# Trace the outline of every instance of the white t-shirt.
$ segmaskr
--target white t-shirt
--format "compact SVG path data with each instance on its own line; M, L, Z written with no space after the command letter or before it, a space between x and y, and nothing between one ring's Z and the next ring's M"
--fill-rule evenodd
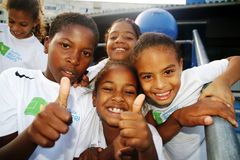
M100 71L105 66L109 59L110 58L106 58L104 59L95 65L90 67L87 69L88 73L87 75L89 79L89 81L92 81Z
M44 48L43 46L37 38L33 35L31 37L23 39L18 39L13 36L10 32L9 28L7 24L0 24L0 73L4 70L9 68L12 67L20 67L32 69L39 69L43 71L46 69L47 63L47 54L44 53Z
M0 109L0 137L8 135L15 132L21 133L24 129L30 125L36 116L47 103L56 101L59 91L59 84L49 80L44 76L40 70L34 70L19 68L12 68L4 71L0 74L0 88L1 92L0 101L1 106ZM69 128L68 132L60 137L52 148L43 148L39 146L37 148L31 156L30 159L49 160L57 159L58 160L67 160L73 159L74 156L78 157L81 154L76 152L76 148L80 147L84 149L88 148L90 143L89 134L87 128L91 128L91 122L95 111L93 107L88 107L85 101L89 101L84 95L88 89L80 87L76 89L72 87L69 94L67 111L71 112L72 118L72 123ZM80 146L76 146L78 141Z
M219 60L211 62L208 64L197 67L194 67L183 71L181 78L181 85L179 90L176 96L172 102L168 107L161 109L149 104L147 104L145 109L145 113L150 110L156 111L160 113L159 117L163 122L176 110L190 105L196 103L200 95L201 90L204 84L208 83L214 80L218 76L222 74L226 69L228 65L228 59L222 59L224 60ZM183 160L202 160L207 159L206 154L204 127L202 126L197 126L195 127L183 127L181 130L174 138L164 145L164 152L166 159Z
M97 147L106 148L107 146L105 138L103 131L103 128L102 123L97 113L97 111L95 111L95 114L93 119L92 120L91 124L92 124L90 128L88 128L88 133L92 133L88 138L92 139L87 141L91 141L91 145L90 143L89 148L92 147ZM156 150L158 155L158 159L160 160L164 160L162 145L162 140L160 136L157 131L152 125L148 124L150 130L152 134L152 136ZM87 99L91 100L92 98L92 94L87 94L89 95L85 95L85 97L90 97ZM79 151L76 152L79 153L83 152L82 148L78 148ZM92 103L88 103L88 106L94 108ZM84 102L88 102L90 101L86 101Z

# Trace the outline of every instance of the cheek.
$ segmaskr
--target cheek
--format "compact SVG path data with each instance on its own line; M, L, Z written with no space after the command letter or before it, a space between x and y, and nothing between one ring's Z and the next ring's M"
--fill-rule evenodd
M176 92L179 90L181 83L179 78L177 77L175 77L171 79L168 84L172 86Z
M131 42L129 45L131 50L132 49L135 47L136 42Z
M132 97L134 98L129 98L125 101L127 101L128 109L130 111L132 111L132 107L135 99L137 97Z
M86 59L84 58L80 60L80 64L79 69L83 71L84 73L87 68L88 68L92 61L92 58L88 58Z
M149 91L151 87L151 83L147 83L143 81L140 80L141 86L144 92L147 91Z
M110 40L108 40L106 44L106 48L107 52L110 51L111 51L113 42Z

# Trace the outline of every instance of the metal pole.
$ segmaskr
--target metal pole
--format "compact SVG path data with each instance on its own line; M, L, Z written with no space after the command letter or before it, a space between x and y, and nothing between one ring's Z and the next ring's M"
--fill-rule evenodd
M214 124L205 127L206 144L207 148L207 154L208 160L240 160L240 145L236 135L236 133L233 129L233 128L228 122L223 119L219 117L213 117L214 121ZM197 30L193 30L193 35L195 50L198 65L201 65L209 62L209 61Z

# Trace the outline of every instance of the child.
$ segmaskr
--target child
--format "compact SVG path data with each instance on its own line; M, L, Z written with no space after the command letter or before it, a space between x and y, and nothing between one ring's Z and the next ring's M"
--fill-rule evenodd
M13 67L22 67L32 69L39 69L43 71L46 69L47 60L47 56L44 52L44 48L40 41L42 41L44 37L45 33L45 28L43 20L43 14L42 7L39 0L8 0L6 6L8 13L8 24L0 24L0 46L1 50L0 55L0 74L4 70Z
M206 159L206 151L204 130L203 126L197 126L195 125L207 124L211 124L212 120L208 115L218 115L228 120L235 126L237 126L232 108L226 106L224 110L215 103L214 106L202 107L184 107L194 104L198 99L201 90L204 84L209 82L216 78L220 80L224 86L231 86L234 82L240 78L239 74L237 74L240 68L239 65L240 61L239 56L212 62L206 65L196 67L182 71L182 59L176 46L176 45L170 38L159 33L146 33L141 36L135 47L132 59L138 73L138 75L143 91L147 97L146 111L152 110L152 116L157 124L157 128L161 136L165 142L171 140L164 145L166 157L172 159ZM171 132L171 136L166 141L165 136ZM176 136L172 138L175 134Z
M135 69L126 62L120 61L109 61L103 69L99 73L96 78L95 87L93 94L93 103L96 108L97 113L99 113L95 115L100 118L100 122L94 126L99 129L100 132L98 136L95 136L95 145L94 143L90 146L100 146L104 148L111 145L115 153L110 153L109 157L105 158L101 157L104 151L100 152L98 159L109 159L120 158L117 156L126 157L122 151L127 147L131 147L133 150L129 153L127 157L131 159L157 159L156 149L155 151L154 142L158 151L159 159L162 159L162 150L160 149L162 146L161 140L156 131L150 124L149 127L145 121L144 116L140 113L142 105L144 99L144 95L139 95L135 101L140 87ZM81 158L90 159L90 154L84 153L80 156ZM126 142L123 145L122 141ZM150 130L153 134L151 136Z
M105 65L109 59L114 60L123 60L128 59L135 44L141 33L139 28L135 23L134 21L128 18L120 18L112 23L112 24L105 35L106 47L106 51L107 53L109 58L107 58L103 60L97 64L88 68L88 72L89 72L87 75L89 79L89 81L91 81L95 78L97 74Z
M88 140L88 129L84 130L84 127L88 128L91 124L91 120L93 108L86 105L82 105L86 100L80 96L87 90L80 87L77 93L72 87L68 96L67 91L60 90L58 101L55 100L58 96L60 79L66 76L72 83L80 78L90 64L93 58L94 49L98 42L99 34L95 23L92 18L76 13L64 13L57 16L53 21L50 28L49 35L45 41L45 46L48 56L48 64L45 72L43 73L39 70L32 70L20 68L11 68L1 73L0 78L0 89L3 91L0 100L1 107L0 112L0 159L73 159L74 155L78 157L81 154L75 152L75 148L79 147L77 143L78 141L82 148L87 148L89 143ZM62 87L69 90L69 86ZM67 111L63 106L67 106Z

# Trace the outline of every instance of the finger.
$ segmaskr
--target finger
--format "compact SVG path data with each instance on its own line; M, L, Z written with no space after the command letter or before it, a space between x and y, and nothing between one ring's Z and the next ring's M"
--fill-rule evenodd
M69 95L70 89L70 80L66 77L62 77L61 81L60 82L60 86L58 99L57 100L60 106L61 107L62 107L66 108L67 106L67 100Z
M202 92L198 99L198 100L202 100L203 98L207 97L204 92Z
M36 129L31 126L29 128L28 126L28 131L27 131L29 135L29 138L35 143L43 147L52 147L54 145L55 141L53 141L47 138L40 133L41 132L36 131Z
M139 94L141 95L138 95L134 101L132 108L132 112L138 113L142 111L141 110L145 97L145 95L143 94Z
M133 154L131 153L135 150L131 147L123 147L125 148L121 148L120 151L122 156L126 156L129 155L129 156Z

